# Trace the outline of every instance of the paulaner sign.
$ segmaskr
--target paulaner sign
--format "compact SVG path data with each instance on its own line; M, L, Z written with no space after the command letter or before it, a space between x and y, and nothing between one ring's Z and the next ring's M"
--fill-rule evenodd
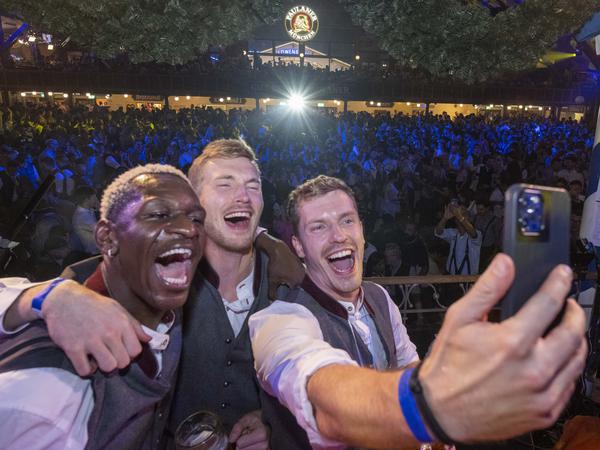
M317 15L311 8L301 5L303 6L295 6L288 11L285 17L285 24L286 30L289 36L296 41L305 42L314 38L318 31L319 23Z

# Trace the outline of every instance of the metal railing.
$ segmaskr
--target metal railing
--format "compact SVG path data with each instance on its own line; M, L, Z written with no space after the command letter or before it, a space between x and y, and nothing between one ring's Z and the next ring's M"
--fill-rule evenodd
M480 275L428 275L426 276L375 277L364 278L369 281L385 286L397 286L401 294L401 298L394 299L397 303L401 312L409 314L416 313L420 314L425 313L444 313L450 305L440 301L441 295L439 285L458 285L463 296L477 280ZM430 288L433 292L432 297L438 308L414 308L414 303L411 298L416 289L422 287ZM574 287L577 295L581 290L581 284L585 281L597 281L597 275L594 271L582 274L576 274L574 281ZM584 308L592 309L592 305L580 305Z

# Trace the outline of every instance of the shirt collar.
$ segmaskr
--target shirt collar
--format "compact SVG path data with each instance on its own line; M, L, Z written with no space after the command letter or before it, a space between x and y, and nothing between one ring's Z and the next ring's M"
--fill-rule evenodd
M364 305L364 291L361 285L358 298L355 307L353 302L346 301L342 300L337 301L348 311L349 315L354 315L359 312Z
M142 328L145 333L151 337L151 340L147 343L152 350L157 350L162 351L166 349L169 343L170 337L168 334L175 322L175 314L172 310L167 312L166 312L155 330L152 329L143 325Z
M303 289L321 305L325 309L331 313L336 315L348 321L348 309L341 303L347 303L351 304L351 302L342 302L335 299L330 296L317 286L311 278L306 274L301 284L301 288ZM364 305L372 316L375 316L375 310L369 305L369 301L365 298L363 289L361 285L359 300L357 303L357 311Z

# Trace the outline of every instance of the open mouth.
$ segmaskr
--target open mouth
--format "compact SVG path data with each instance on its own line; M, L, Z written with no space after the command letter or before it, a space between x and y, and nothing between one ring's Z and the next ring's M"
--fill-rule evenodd
M343 249L345 250L340 250L332 254L327 257L329 264L336 273L341 274L348 274L352 272L354 268L355 264L355 252L349 249Z
M224 216L225 222L231 227L235 229L246 229L250 225L251 213L247 211L237 211L228 214Z
M173 248L159 255L155 260L155 266L158 277L163 283L170 287L181 288L186 288L191 278L192 266L192 251L187 248Z

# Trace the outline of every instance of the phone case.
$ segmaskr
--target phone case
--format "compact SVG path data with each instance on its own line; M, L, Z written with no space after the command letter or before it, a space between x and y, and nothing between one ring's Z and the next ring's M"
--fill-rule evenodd
M501 316L502 320L515 314L520 308L538 289L546 278L549 272L558 264L569 264L570 226L570 197L564 189L524 184L514 184L505 193L505 209L503 243L503 251L513 258L515 266L515 280L501 303ZM523 235L519 221L519 197L521 193L529 189L539 191L543 200L543 219L544 227L538 236Z

